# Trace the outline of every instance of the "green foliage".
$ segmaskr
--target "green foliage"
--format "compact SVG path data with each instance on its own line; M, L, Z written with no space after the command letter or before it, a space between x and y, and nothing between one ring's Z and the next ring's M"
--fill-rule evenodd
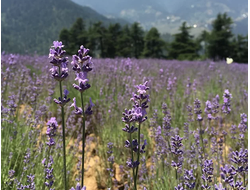
M208 32L205 30L203 30L201 34L198 37L196 41L199 51L200 50L199 52L200 56L206 58L208 57L207 48L208 44L209 32Z
M86 44L88 39L88 35L86 29L85 31L85 26L84 22L82 18L78 18L69 31L67 29L63 29L60 33L59 36L59 40L64 42L66 51L69 54L76 54L79 48L82 44ZM67 43L67 47L66 45Z
M186 26L186 22L183 22L182 26L179 28L180 32L180 33L174 35L175 37L174 41L170 44L169 55L169 56L171 59L188 60L193 60L198 57L197 52L198 49L196 44L193 39L193 36L191 36L189 31L191 28Z
M232 57L235 62L242 63L248 63L248 36L245 36L245 37L241 35L239 35L233 39L232 43L233 49L231 57Z
M2 12L2 18L1 22L2 26L2 51L14 53L19 53L23 54L26 53L33 54L35 51L39 54L47 54L52 42L58 39L58 35L62 29L70 27L75 20L79 17L83 19L87 27L92 22L102 21L105 25L115 22L99 14L90 8L81 6L76 4L69 0L46 0L46 2L42 0L26 0L22 1L18 0L3 0L1 6L2 4L1 14Z
M105 57L104 45L105 35L107 31L105 27L103 26L102 22L98 22L93 24L93 27L90 27L88 32L89 38L88 48L94 47L91 50L93 51L98 50L96 51L100 50L100 56L96 56L99 57Z
M143 53L144 57L160 58L164 55L163 54L162 50L164 45L164 41L160 38L160 35L157 29L153 27L148 32L145 37L145 43Z
M132 24L131 29L131 37L133 42L132 45L132 51L133 57L138 58L139 58L139 57L142 53L144 45L144 32L140 25L138 25L140 24L136 22Z
M114 24L110 24L107 30L107 34L106 34L104 50L106 55L106 57L114 58L119 50L117 48L117 41L120 37L122 32L121 29L121 25L118 23Z
M14 0L3 0L1 20L2 28L2 51L13 53L28 54L48 54L48 50L53 41L59 38L65 45L68 54L76 54L80 45L83 45L91 50L90 55L94 57L132 57L139 58L143 57L162 58L185 60L205 59L224 60L228 57L233 58L235 62L248 63L248 49L247 44L248 40L247 36L234 36L232 32L232 19L225 14L218 14L212 25L213 28L211 32L203 31L199 37L195 40L190 34L190 27L186 27L185 22L180 28L180 32L174 35L164 34L160 37L157 29L151 28L147 33L143 30L139 23L136 22L130 25L124 26L99 14L87 7L80 6L68 0L47 0L45 4L44 1L40 0L33 1L29 0L22 1Z
M230 57L232 50L232 46L231 42L230 42L233 36L231 26L233 22L231 18L226 15L228 14L224 13L222 16L222 14L218 14L217 18L213 21L212 26L213 28L209 36L208 43L209 41L208 50L208 56L213 59L216 60L214 59L222 60L228 57Z
M133 47L133 43L131 35L131 32L128 25L125 25L122 30L121 36L118 40L117 43L117 47L118 53L117 51L117 56L122 57L131 57L132 55L132 53L131 48Z

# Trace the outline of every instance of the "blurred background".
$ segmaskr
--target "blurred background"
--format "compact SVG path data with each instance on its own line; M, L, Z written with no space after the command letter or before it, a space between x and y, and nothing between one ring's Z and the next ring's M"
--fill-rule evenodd
M1 22L2 26L2 50L9 53L32 54L36 53L43 55L48 54L49 48L54 40L62 40L68 53L74 55L81 44L90 49L92 57L132 57L141 58L146 57L172 59L177 59L181 60L185 59L192 60L197 59L201 60L208 59L226 59L226 57L232 57L236 62L247 63L248 19L248 0L242 0L235 1L229 0L177 0L173 1L167 0L143 0L139 1L125 0L108 0L104 1L96 0L89 1L83 0L38 0L34 1L30 0L2 0L2 18Z

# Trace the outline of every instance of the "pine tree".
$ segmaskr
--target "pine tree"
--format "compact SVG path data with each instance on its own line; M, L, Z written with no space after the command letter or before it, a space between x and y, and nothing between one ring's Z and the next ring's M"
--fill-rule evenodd
M107 35L105 37L105 44L104 48L106 56L112 58L114 58L117 54L118 49L117 48L117 40L120 38L121 34L121 27L119 23L115 23L117 24L110 24L107 30Z
M69 30L65 29L62 29L59 35L59 41L62 41L65 47L66 52L69 54L71 53L69 48L70 42L70 34Z
M131 30L132 46L132 56L136 58L139 58L141 56L144 46L144 32L139 23L136 22L132 24L131 28L130 32Z
M131 32L128 26L129 25L125 25L122 29L121 35L117 42L117 56L122 57L131 57L132 53L132 41Z
M107 29L103 26L102 22L96 22L91 26L89 27L88 32L88 44L87 42L88 48L92 50L92 56L102 57L106 57L105 55L104 46L104 42L107 31Z
M145 37L145 43L143 52L143 56L147 57L156 58L161 58L163 57L163 53L164 41L160 38L160 34L156 28L154 27L152 27L147 33Z
M85 29L85 25L82 18L78 18L74 24L72 26L69 31L70 33L70 39L69 37L70 43L70 52L73 54L77 53L78 50L81 45L87 46L84 44L87 44L87 33Z
M191 36L189 30L192 28L186 26L186 22L183 22L182 26L179 29L180 31L181 32L174 35L175 39L174 40L170 45L169 52L169 58L173 59L186 60L192 60L198 57L197 51L198 49L197 45L193 39L193 36Z
M201 34L198 36L197 40L197 44L199 51L199 53L202 59L206 59L208 58L208 54L207 50L209 35L210 35L208 31L204 30L203 30Z
M232 42L232 46L233 50L231 55L232 55L231 57L233 58L234 62L243 63L248 63L248 36L236 35L238 36L234 38Z
M231 40L233 36L232 32L231 25L233 22L231 18L226 15L228 14L224 13L222 16L222 14L218 14L216 19L213 21L212 26L213 28L210 35L208 42L209 42L208 47L208 56L214 60L224 60L228 57L231 57L232 55L232 49Z

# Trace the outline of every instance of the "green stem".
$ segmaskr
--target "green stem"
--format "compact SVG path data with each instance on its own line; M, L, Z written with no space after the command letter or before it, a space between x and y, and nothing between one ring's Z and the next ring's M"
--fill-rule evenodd
M201 122L199 122L200 132L201 140L202 150L205 157L205 152L203 143L203 139L201 126Z
M49 162L49 158L51 147L49 147L49 150L47 155L46 160L45 162ZM44 181L42 189L43 190L45 189L46 175L46 171L43 173L45 174L44 179Z
M246 187L245 180L245 171L243 174L243 183L244 187Z
M142 124L139 123L138 139L138 147L137 156L137 160L139 163L140 153L140 125ZM136 185L137 181L137 178L139 166L139 164L136 168L135 180L134 184L135 182L135 190L137 190L137 186L136 188L137 184Z
M83 188L84 184L84 162L85 146L85 117L84 112L83 97L83 92L81 92L81 99L82 109L83 117L83 121L82 126L83 124L83 130L82 128L83 132L82 137L83 137L82 142L82 176L81 183Z
M131 147L131 151L132 163L134 163L133 152L132 139L132 133L130 133L130 139ZM133 169L133 173L134 185L134 189L136 190L135 179L134 168L131 169ZM130 125L129 123L129 127L130 129Z
M176 180L178 181L178 177L177 168L176 171ZM178 183L179 182L177 182L177 183Z
M226 148L226 136L224 136L224 147L225 153L224 160L225 158L224 162L226 162L227 155Z
M62 121L63 137L63 152L64 168L64 186L65 190L67 190L67 184L66 169L66 153L65 138L65 130L64 115L64 108L65 107L61 106L61 113ZM61 81L59 82L60 86L60 96L62 100L63 98L62 89L62 85ZM61 74L61 70L59 66L59 75Z

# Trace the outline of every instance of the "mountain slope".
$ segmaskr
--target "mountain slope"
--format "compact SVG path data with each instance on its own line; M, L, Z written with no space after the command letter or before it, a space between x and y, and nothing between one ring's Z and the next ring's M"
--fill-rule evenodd
M36 51L40 54L47 54L51 45L54 40L58 40L59 31L63 28L69 28L75 21L79 17L83 18L87 26L88 24L93 22L102 21L106 25L115 21L107 18L88 7L83 7L69 0L22 0L2 0L2 16L1 20L2 28L2 51L5 51L15 53L33 53Z

